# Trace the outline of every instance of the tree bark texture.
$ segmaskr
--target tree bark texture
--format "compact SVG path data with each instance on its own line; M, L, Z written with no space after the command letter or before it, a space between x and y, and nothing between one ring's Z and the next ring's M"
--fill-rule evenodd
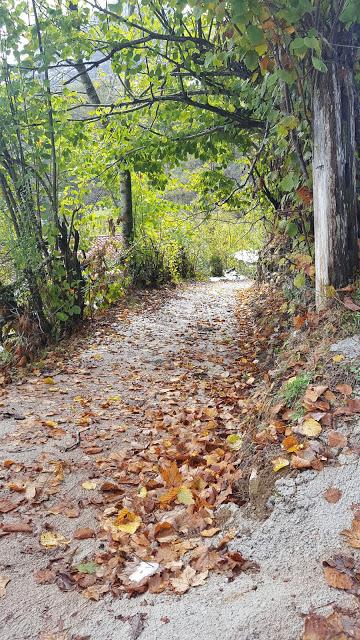
M313 176L316 290L316 303L319 310L326 305L327 290L329 286L338 288L348 283L355 275L358 265L358 231L356 181L355 97L355 86L353 68L336 60L327 62L328 70L325 74L318 71L313 96Z

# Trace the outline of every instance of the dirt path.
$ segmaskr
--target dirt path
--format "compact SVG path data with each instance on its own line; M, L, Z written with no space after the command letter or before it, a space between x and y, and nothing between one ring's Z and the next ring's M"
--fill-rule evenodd
M104 547L103 539L72 539L76 530L95 527L99 511L104 509L100 484L115 482L105 463L112 456L115 461L129 448L142 460L143 451L152 447L153 433L149 425L160 405L168 408L169 416L174 405L182 405L189 412L214 405L207 381L225 380L236 359L236 323L234 312L236 292L244 283L218 283L192 286L175 292L173 296L136 313L119 311L118 316L98 324L91 344L86 346L78 338L65 365L56 365L26 381L8 388L1 402L1 504L6 512L6 500L18 502L15 509L3 514L4 525L21 521L33 533L6 533L1 541L1 575L10 578L0 605L0 640L130 640L139 637L143 640L216 640L298 640L301 636L304 615L313 608L323 614L334 601L353 606L353 598L325 586L320 560L342 547L338 532L349 525L351 503L359 501L359 464L354 458L344 459L341 466L325 469L322 473L310 472L277 482L272 515L263 523L249 519L236 504L219 507L227 521L225 529L234 528L236 535L229 547L259 564L259 571L242 572L233 582L225 575L210 575L204 585L190 590L185 595L148 593L132 598L115 598L107 594L97 602L88 600L70 585L67 575L58 576L57 584L40 584L39 570L50 570L65 555L62 547L44 548L39 544L40 532L59 531L70 543L66 549L74 564L83 562ZM339 503L331 504L319 499L326 488L341 483L343 497ZM121 473L116 475L116 482L122 482ZM129 473L137 473L130 465Z

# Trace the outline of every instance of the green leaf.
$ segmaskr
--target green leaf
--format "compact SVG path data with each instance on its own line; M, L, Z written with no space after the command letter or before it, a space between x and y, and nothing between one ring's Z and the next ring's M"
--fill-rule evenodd
M263 44L264 40L264 36L263 31L254 25L250 25L247 30L247 35L252 45L259 46L257 45Z
M312 63L315 69L316 69L321 72L326 72L328 71L327 67L324 62L320 59L314 56L312 58Z
M292 238L296 236L298 232L298 228L296 224L293 222L289 222L289 223L287 226L286 230L289 236Z
M76 568L80 573L91 574L95 574L97 569L98 569L99 565L92 561L90 561L86 563L81 563L76 566Z
M71 307L71 313L74 315L80 315L81 313L81 308L77 305L75 305Z
M60 321L65 322L68 320L68 315L64 312L59 311L59 312L56 313L56 316Z
M237 451L241 449L243 442L243 437L239 434L230 434L226 439L226 441L230 449Z
M305 274L302 273L298 273L294 279L294 285L296 288L301 289L305 287L306 283L306 279Z
M244 60L246 65L248 69L252 71L256 69L258 65L259 57L256 51L248 51L245 56Z

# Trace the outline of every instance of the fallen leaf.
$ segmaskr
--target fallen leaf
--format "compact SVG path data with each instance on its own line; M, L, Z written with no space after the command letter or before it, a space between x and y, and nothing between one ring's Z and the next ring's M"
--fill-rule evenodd
M103 595L109 591L110 587L108 585L104 585L98 584L100 585L94 585L89 587L82 592L82 595L87 598L93 600L98 601L102 595Z
M319 436L322 430L321 424L316 420L312 418L307 418L309 419L304 420L302 424L296 427L296 431L302 435L309 437L315 437Z
M175 540L179 537L172 524L165 521L163 521L156 524L154 532L154 536L157 541L161 543L167 543Z
M212 537L218 533L221 529L217 527L211 527L213 528L206 529L202 531L200 535L203 537L208 538Z
M19 503L15 503L8 499L4 499L0 500L0 513L6 513L11 511L15 509L19 506Z
M177 495L177 500L180 504L189 505L194 504L193 494L189 488L185 486L182 486L178 492Z
M183 481L183 477L179 471L177 465L174 460L169 467L165 467L160 469L160 473L167 487L177 487L181 485Z
M88 447L83 449L84 453L85 453L88 455L94 455L102 452L103 451L103 447L98 446L94 446L92 447Z
M89 480L82 483L82 487L87 490L95 490L97 487L97 483L94 481Z
M44 420L43 423L46 426L50 428L56 428L58 427L58 423L56 421L50 420Z
M63 535L54 531L43 531L40 536L40 542L41 546L48 548L55 548L59 546L64 546L68 545L70 541L66 539Z
M188 564L179 576L170 580L170 582L176 594L182 594L186 592L190 587L192 582L196 575L196 571L192 568Z
M179 491L179 487L176 487L169 489L166 493L162 494L159 498L159 502L164 505L168 505L169 504L175 500Z
M321 395L328 389L328 385L310 385L306 390L304 397L304 400L308 402L312 403L316 402Z
M348 309L352 311L360 311L360 306L355 303L349 296L346 296L343 301L343 305Z
M33 532L33 528L30 524L22 522L10 522L8 523L4 523L1 525L1 529L3 532L10 533L31 533Z
M281 444L282 448L286 450L288 453L292 453L297 451L302 448L302 446L294 435L290 435L286 437L285 437L282 442Z
M346 396L351 395L353 390L351 386L347 384L339 384L336 386L336 390L338 390L342 395Z
M89 574L90 575L95 574L97 570L99 567L99 565L92 561L88 561L90 562L82 563L76 565L76 569L77 569L79 573Z
M327 432L328 440L328 445L331 447L338 448L338 447L342 448L346 447L347 443L347 437L338 431L331 430Z
M89 528L78 528L74 533L74 539L80 540L87 539L95 537L95 532L93 529Z
M237 451L241 449L243 443L243 439L241 435L237 434L230 434L226 439L226 441L230 449L234 451Z
M360 638L360 622L356 611L347 611L343 609L335 609L327 616L322 616L316 613L312 612L306 616L305 622L304 633L301 640L347 640Z
M37 584L53 584L56 578L56 573L53 571L49 569L42 569L35 571L33 575L35 580Z
M326 501L332 504L337 503L340 499L342 495L342 491L340 489L333 487L329 487L324 493L324 497Z
M273 471L276 472L290 465L290 461L286 458L280 456L273 460L272 461L273 467Z
M347 538L347 542L355 549L360 549L360 520L356 519L353 519L351 529L344 530L340 533Z
M116 529L125 533L134 534L140 526L142 521L140 517L126 508L122 508L118 513L116 518L113 523Z
M297 455L293 455L291 458L291 466L292 468L301 470L302 469L307 469L311 467L311 461L305 458L301 457Z
M7 585L11 579L10 577L1 575L0 578L0 598L2 598L5 594Z
M328 585L338 589L345 590L353 588L353 581L351 577L333 567L325 566L324 571L325 579Z
M43 383L47 385L54 385L55 383L54 379L52 377L48 376L44 378L43 379Z

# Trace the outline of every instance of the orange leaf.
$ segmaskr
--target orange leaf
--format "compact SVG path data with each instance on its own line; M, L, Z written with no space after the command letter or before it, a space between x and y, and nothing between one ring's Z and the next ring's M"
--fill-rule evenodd
M337 488L333 487L329 487L324 493L324 497L326 501L333 504L338 502L340 499L342 495L342 491Z
M159 501L162 505L166 505L169 504L175 500L179 491L179 487L173 487L159 497Z
M179 487L183 482L183 478L181 474L178 469L177 465L174 460L169 467L165 467L160 469L160 473L167 487Z
M351 577L332 567L326 566L325 565L324 570L325 579L328 585L333 587L339 589L345 590L353 588L353 581Z
M360 549L360 521L356 519L355 518L352 522L351 529L349 530L343 530L340 534L346 537L348 542L352 547L356 549Z

